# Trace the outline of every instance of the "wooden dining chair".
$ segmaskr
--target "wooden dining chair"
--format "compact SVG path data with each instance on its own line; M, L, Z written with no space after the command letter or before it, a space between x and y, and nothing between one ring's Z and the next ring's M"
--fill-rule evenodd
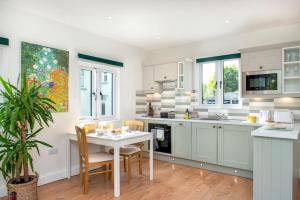
M144 144L141 142L142 143L138 143L131 145L127 145L123 147L120 148L120 156L124 157L123 158L124 164L124 169L128 174L128 181L130 184L131 176L131 164L132 158L136 157L138 158L139 166L139 174L142 174L142 149ZM143 121L135 120L126 120L128 121L124 121L123 125L126 126L128 126L130 130L137 131L144 131L144 123ZM109 149L111 150L109 152L113 154L113 149Z
M89 153L88 150L87 138L84 129L77 126L75 126L77 136L78 148L79 152L80 176L81 183L84 187L83 190L85 194L88 192L88 177L92 175L106 173L106 179L110 173L110 177L112 181L113 179L114 172L113 163L113 157L111 154L104 152ZM100 171L99 172L98 168L102 167L105 169ZM92 169L98 169L95 171L89 171Z

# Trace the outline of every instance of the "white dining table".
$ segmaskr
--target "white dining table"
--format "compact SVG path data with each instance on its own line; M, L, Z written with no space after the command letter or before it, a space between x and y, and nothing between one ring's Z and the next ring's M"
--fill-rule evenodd
M95 133L87 134L87 142L90 144L95 144L100 145L109 146L114 148L114 196L119 198L120 194L120 154L119 156L120 151L120 147L127 145L145 141L150 141L149 154L149 171L150 180L153 180L153 133L145 132L134 131L132 132L128 132L118 135L110 133L99 136ZM66 175L68 179L71 177L71 141L77 141L76 133L66 133L66 144L67 152L66 150L67 159L67 173Z

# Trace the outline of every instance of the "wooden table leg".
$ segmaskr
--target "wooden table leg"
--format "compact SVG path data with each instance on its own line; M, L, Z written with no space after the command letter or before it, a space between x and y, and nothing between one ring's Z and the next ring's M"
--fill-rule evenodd
M149 163L150 167L149 165L150 175L150 180L153 180L153 138L151 138L150 141L150 150Z
M119 197L120 195L120 154L119 156L120 152L120 148L118 143L115 143L114 148L114 195L115 197Z
M71 152L70 148L71 150L71 145L70 140L68 134L66 137L66 176L69 180L71 176Z

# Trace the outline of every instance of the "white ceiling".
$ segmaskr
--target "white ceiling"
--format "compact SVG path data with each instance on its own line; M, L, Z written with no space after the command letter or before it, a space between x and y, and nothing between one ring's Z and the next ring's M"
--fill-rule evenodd
M35 14L56 20L66 24L123 42L138 47L149 50L176 46L193 42L226 35L258 30L277 26L281 26L300 22L300 0L1 0L4 4ZM229 19L229 23L224 22Z

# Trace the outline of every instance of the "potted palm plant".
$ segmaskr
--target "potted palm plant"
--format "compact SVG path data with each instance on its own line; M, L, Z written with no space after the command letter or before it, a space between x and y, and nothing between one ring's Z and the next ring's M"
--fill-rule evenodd
M54 104L51 100L40 95L39 93L41 86L34 84L27 84L26 77L22 75L21 82L21 87L18 88L19 80L17 86L12 85L10 82L5 80L0 75L0 84L2 88L0 91L0 160L1 162L0 169L7 183L8 194L16 194L18 200L37 200L37 187L38 175L34 170L32 152L32 150L36 150L39 155L39 146L43 145L48 147L52 146L43 141L36 139L43 129L44 125L49 126L49 122L53 122L51 111L55 109Z

